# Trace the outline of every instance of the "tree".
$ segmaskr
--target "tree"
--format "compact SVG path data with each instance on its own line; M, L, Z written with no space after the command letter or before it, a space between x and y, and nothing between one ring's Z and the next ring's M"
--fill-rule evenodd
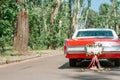
M86 12L85 22L85 26L87 23L89 11L89 9L91 5L91 0L87 0L88 4ZM86 26L84 27L88 28Z
M68 17L70 21L70 24L67 30L67 38L71 38L72 36L71 32L72 34L74 30L73 31L72 20L72 10L73 12L72 8L73 0L69 0L68 5L68 10L67 8L68 12ZM67 14L67 11L66 12Z
M3 43L1 43L5 48L7 46L8 47L13 45L14 29L15 23L14 23L16 20L16 16L18 12L18 7L15 1L16 0L1 0L0 3L0 41Z
M83 0L74 0L74 4L73 7L74 5L73 14L72 25L75 32L78 28L78 24L79 18L80 14L79 16L80 10L80 2Z
M15 28L16 32L14 38L14 50L18 51L19 52L26 52L28 49L28 31L29 33L28 24L28 13L26 9L24 8L25 9L21 9L18 14L16 26ZM24 0L18 0L17 2L21 8L22 3L26 1Z
M89 13L87 15L87 22L86 19L86 13L88 9L86 8L85 8L82 13L83 17L83 20L86 21L85 27L88 28L100 28L99 23L100 22L98 17L99 17L98 13L91 9L89 9Z
M115 28L115 24L117 24L117 27L120 23L120 7L119 3L120 1L116 0L114 0L114 6L110 4L102 4L100 7L100 12L98 13L91 9L90 10L91 0L86 0L87 4L86 5L85 0L2 0L0 3L0 36L3 42L4 40L5 44L5 47L7 43L7 45L12 46L13 45L12 41L13 35L14 33L14 49L18 51L27 51L27 47L29 47L33 49L42 49L55 48L63 46L63 43L64 39L73 37L72 36L74 31L77 29L85 28L86 25L86 28ZM28 30L28 25L29 23L29 28ZM28 18L29 18L29 22L28 23ZM16 25L15 29L13 26L15 26ZM28 39L28 35L29 37L29 42ZM16 16L17 14L17 18L16 20ZM19 11L18 9L19 7Z
M117 33L118 33L119 28L117 27L119 27L118 24L117 20L118 14L118 9L120 2L120 1L116 0L111 0L112 5L113 9L113 13L114 21L114 28Z
M102 21L98 23L101 23L101 27L102 26L106 28L111 28L112 25L110 25L111 19L110 21L111 17L111 12L113 12L109 9L111 9L111 5L107 4L108 3L104 3L100 5L99 12L99 17L103 18L102 19Z

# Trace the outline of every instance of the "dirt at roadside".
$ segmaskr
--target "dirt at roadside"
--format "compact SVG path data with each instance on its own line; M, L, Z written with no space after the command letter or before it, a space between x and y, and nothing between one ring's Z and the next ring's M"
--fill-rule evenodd
M41 57L45 57L58 55L64 54L63 51L64 50L42 50L41 52L40 50Z
M33 53L28 55L12 56L8 56L2 57L0 55L0 65L5 64L13 63L14 62L18 62L31 59L39 57L43 58L51 56L59 55L63 54L63 50L43 50L39 51L30 51Z

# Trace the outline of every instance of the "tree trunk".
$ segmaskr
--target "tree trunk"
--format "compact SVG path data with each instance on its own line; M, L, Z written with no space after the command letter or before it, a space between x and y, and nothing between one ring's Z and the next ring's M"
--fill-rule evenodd
M87 8L85 19L85 28L87 28L87 22L88 18L89 8Z
M89 9L91 5L91 0L87 0L88 4L87 11L86 11L85 24L85 28L87 28L87 23L89 11Z
M60 0L56 0L55 4L55 8L54 6L51 16L51 18L50 22L52 25L53 26L55 20L57 16L60 5ZM53 45L52 36L51 34L50 39L50 44L49 49L51 49ZM50 34L53 30L53 27L51 27L49 30Z
M20 11L18 14L18 16L16 28L16 32L14 38L14 49L19 52L26 52L28 49L28 31L29 33L28 26L28 15L27 11Z
M75 32L78 28L78 24L79 16L80 5L80 1L78 0L74 0L74 10L72 22L72 26L73 26Z
M118 34L119 29L118 26L116 18L117 20L117 5L115 4L115 0L112 0L113 11L114 13L113 12L114 16L114 22L115 28L114 28L117 34Z
M76 20L77 12L76 7L77 3L76 5L76 0L74 0L74 10L73 14L72 25L74 29L75 32L76 29L77 24L76 26Z
M52 12L51 17L51 21L52 25L54 21L55 20L58 13L58 11L60 4L60 0L56 0L55 7Z
M70 22L70 26L68 27L67 34L67 38L69 38L73 36L71 35L73 31L72 30L72 0L69 0L69 9L70 9L68 13L69 15ZM66 25L67 25L67 24L66 23Z

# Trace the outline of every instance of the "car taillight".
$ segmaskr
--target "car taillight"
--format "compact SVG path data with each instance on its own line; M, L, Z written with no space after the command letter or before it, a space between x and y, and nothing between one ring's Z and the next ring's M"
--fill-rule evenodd
M64 53L66 53L66 47L67 49L66 44L66 39L64 42Z

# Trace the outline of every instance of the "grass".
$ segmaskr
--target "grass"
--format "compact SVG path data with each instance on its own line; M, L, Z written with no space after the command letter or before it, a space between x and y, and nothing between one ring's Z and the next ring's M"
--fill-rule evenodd
M1 53L0 54L0 64L7 64L13 62L18 62L25 58L28 58L30 55L30 57L35 56L40 56L40 51L39 50L24 52L26 53L18 53L17 51L13 51L12 48L7 49L9 48L5 49L6 50Z
M12 47L7 47L7 48L5 48L5 51L2 52L2 53L0 53L0 64L4 63L7 64L15 61L15 62L18 62L21 61L22 59L30 58L30 57L35 57L36 56L37 57L37 56L42 56L42 54L47 53L48 56L49 56L48 53L52 52L49 50L49 51L46 51L46 50L29 50L29 51L24 53L22 52L15 51L12 49ZM63 50L63 48L58 48L58 49ZM51 49L52 50L52 49ZM44 51L45 51L45 52ZM49 52L50 51L50 52ZM50 55L51 55L51 54Z

